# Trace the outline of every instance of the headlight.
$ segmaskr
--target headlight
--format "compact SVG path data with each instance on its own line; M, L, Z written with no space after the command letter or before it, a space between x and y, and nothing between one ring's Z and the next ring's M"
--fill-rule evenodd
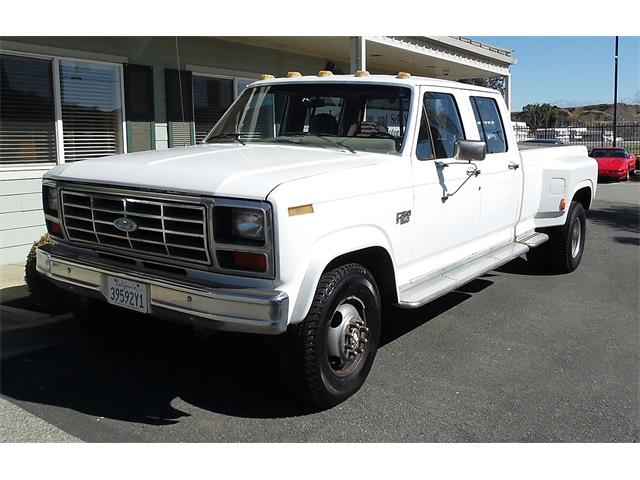
M237 274L248 276L268 278L274 278L275 270L274 250L271 206L267 203L247 200L221 199L215 199L212 214L212 227L213 235L212 250L215 260L215 268L223 273Z
M232 208L232 235L236 238L259 241L264 241L265 235L265 223L264 212L260 210L240 208Z
M43 185L43 205L45 213L52 216L58 217L59 206L58 205L58 197L56 188L52 186L48 185Z

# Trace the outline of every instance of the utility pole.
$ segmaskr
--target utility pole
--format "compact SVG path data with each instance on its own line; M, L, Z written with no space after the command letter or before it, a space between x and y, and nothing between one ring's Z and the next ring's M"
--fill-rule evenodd
M616 147L617 131L617 101L618 79L618 52L619 38L617 35L615 38L615 44L614 67L614 89L613 122L613 147Z

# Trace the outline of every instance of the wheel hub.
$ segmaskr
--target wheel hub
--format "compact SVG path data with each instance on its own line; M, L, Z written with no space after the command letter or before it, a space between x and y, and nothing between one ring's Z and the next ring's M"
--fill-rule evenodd
M331 319L327 335L327 350L330 364L336 375L345 375L351 372L359 362L368 341L368 334L369 330L366 325L366 321L364 313L364 306L358 298L349 298L339 305Z

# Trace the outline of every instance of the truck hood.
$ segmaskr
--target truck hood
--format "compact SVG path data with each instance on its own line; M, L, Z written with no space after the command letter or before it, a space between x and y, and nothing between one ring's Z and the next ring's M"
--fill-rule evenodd
M326 149L288 145L265 145L215 144L143 152L105 157L60 165L47 172L45 177L51 179L118 186L144 188L189 193L264 200L273 189L283 183L332 171L362 167L376 163L374 154L362 153L355 154L334 149Z

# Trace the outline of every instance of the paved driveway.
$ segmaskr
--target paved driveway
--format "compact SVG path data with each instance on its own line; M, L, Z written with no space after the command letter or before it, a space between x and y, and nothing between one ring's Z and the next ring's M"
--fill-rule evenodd
M368 381L357 395L329 411L316 412L291 402L283 392L274 346L252 337L221 335L199 340L181 328L125 316L120 319L131 327L110 331L99 337L87 334L64 314L51 323L37 321L11 337L3 324L0 392L3 398L72 437L88 441L507 441L637 441L640 361L639 301L640 183L600 185L599 198L589 217L586 253L579 271L567 276L532 276L520 259L417 311L385 310L384 340ZM10 310L24 300L8 300ZM37 428L30 439L39 438Z

